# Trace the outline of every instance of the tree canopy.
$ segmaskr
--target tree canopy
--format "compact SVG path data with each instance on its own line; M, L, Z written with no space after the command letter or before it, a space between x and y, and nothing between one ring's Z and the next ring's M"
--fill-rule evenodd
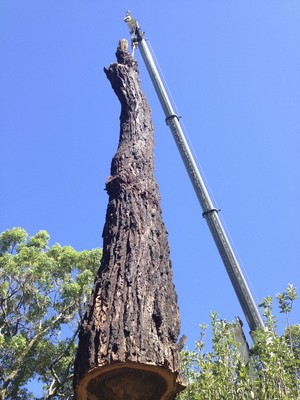
M84 304L91 290L91 286L99 266L102 254L100 249L78 252L69 246L61 246L57 244L49 246L49 234L45 231L41 231L30 237L24 229L15 228L3 232L0 236L0 400L57 399L72 399L72 385L73 367L78 329L84 312ZM30 383L32 379L43 387L39 396L30 391Z

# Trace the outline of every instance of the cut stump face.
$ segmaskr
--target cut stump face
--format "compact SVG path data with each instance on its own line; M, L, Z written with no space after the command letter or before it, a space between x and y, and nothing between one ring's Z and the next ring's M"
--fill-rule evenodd
M184 388L180 383L176 382L176 378L173 373L159 367L128 362L124 363L114 363L93 371L86 377L78 388L77 395L78 399L94 400L98 399L105 400L158 400L156 399L167 400L173 398L174 394L174 389L178 392Z
M89 304L80 330L78 351L75 364L74 381L75 392L78 400L130 400L162 400L173 399L182 388L179 371L179 351L177 343L180 327L177 297L172 280L172 274L167 233L162 221L159 192L154 175L154 148L153 129L150 109L140 87L137 63L129 54L123 39L120 43L116 53L117 61L104 71L121 103L120 128L120 136L118 148L111 165L111 173L105 185L109 198L103 235L103 256Z

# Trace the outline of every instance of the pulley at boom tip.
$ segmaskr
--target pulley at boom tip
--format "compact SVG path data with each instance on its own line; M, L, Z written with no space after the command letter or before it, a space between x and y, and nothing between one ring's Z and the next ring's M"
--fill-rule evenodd
M136 19L135 19L131 16L131 12L128 10L123 20L128 25L131 36L131 44L133 49L135 49L135 48L139 42L143 39L144 33L141 29Z

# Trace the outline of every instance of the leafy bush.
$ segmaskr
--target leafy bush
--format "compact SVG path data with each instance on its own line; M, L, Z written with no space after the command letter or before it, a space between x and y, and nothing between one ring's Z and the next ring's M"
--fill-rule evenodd
M249 353L249 357L245 357L241 350L241 344L236 341L234 335L234 323L229 323L218 318L217 314L212 313L211 317L212 335L212 351L204 352L204 342L207 326L201 325L200 339L196 344L196 349L192 351L186 350L182 351L182 371L187 384L187 389L176 398L180 400L215 400L228 399L295 400L300 398L300 383L299 379L300 363L299 357L300 351L300 325L291 326L289 320L293 302L297 297L296 290L293 285L289 285L287 289L281 294L276 295L281 312L286 315L286 326L284 334L281 336L276 333L277 321L272 312L272 297L265 298L261 305L266 327L253 333L253 346Z

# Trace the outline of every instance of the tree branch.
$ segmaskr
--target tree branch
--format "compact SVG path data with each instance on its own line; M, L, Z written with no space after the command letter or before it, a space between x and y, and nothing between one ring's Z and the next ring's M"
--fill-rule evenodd
M3 391L3 397L9 385L17 376L20 370L25 358L30 352L36 343L44 336L48 333L51 328L52 327L57 323L64 320L64 316L68 309L69 309L73 306L73 302L63 309L59 315L51 322L51 324L46 327L34 336L34 337L27 345L25 350L20 355L16 361L16 365L15 369L11 372L4 382L2 391L0 391L0 400L2 400L1 398L1 394Z

